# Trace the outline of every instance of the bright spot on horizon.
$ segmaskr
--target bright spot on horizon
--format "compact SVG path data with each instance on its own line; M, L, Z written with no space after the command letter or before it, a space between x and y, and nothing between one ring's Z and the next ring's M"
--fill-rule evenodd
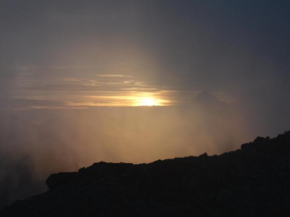
M145 98L141 99L140 104L139 102L139 106L158 106L159 104L158 100L155 99L151 97L149 98Z

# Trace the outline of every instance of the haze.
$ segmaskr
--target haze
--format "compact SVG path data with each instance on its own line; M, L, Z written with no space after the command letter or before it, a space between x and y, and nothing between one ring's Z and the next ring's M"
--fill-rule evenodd
M212 155L238 149L242 143L252 140L257 136L274 136L290 129L290 86L289 59L290 41L290 1L246 0L231 1L223 0L163 0L121 0L61 0L40 1L34 0L1 0L0 5L0 197L0 206L46 190L44 180L52 173L63 171L73 171L98 161L143 163L161 159L197 155L207 152Z

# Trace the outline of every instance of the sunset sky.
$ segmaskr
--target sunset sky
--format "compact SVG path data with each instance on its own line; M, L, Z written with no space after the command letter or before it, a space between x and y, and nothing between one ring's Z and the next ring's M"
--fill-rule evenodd
M275 136L290 129L290 0L114 0L0 0L0 205L44 191L44 181L51 172L72 171L99 161L144 163L160 159L198 155L206 152L212 155L238 149L242 143L251 141L258 136ZM27 187L23 189L20 184L24 179Z
M289 104L289 40L290 36L289 17L289 1L203 1L177 1L173 0L159 1L126 1L106 0L92 1L66 0L62 1L2 0L0 9L1 19L0 50L1 108L10 109L42 109L83 108L99 106L131 106L142 105L143 98L154 98L156 105L167 106L191 103L198 92L203 91L212 92L219 100L231 102L245 97L256 103L267 106L274 100L278 103Z

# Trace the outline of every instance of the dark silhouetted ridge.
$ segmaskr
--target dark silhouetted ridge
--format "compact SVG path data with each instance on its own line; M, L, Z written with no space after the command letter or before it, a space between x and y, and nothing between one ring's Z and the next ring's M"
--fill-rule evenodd
M253 142L241 145L241 149L218 156L209 156L205 154L198 157L190 157L165 160L159 160L149 164L142 164L136 165L124 163L115 164L102 162L94 164L87 168L82 168L77 172L53 174L46 181L49 190L44 193L22 201L18 201L6 207L0 213L2 217L91 217L95 216L104 217L118 216L123 217L159 217L214 216L229 216L266 217L290 216L290 131L273 139L259 137Z

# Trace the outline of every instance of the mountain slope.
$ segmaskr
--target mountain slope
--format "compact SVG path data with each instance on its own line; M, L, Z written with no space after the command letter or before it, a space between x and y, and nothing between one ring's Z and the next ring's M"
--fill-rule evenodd
M185 216L270 216L290 216L290 145L290 131L273 139L259 137L253 142L242 145L240 150L216 156L209 156L205 154L198 157L190 157L159 161L148 164L135 165L122 163L118 164L99 162L87 168L82 168L78 172L53 174L47 180L48 192L35 196L27 200L16 202L0 211L0 216L7 217L41 217L87 217L98 216L103 217L118 216L122 217Z

